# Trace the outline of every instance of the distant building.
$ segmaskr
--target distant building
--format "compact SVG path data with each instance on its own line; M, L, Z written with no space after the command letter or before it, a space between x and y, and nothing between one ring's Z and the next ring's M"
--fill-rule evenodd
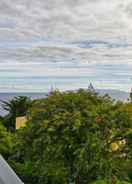
M25 126L28 120L26 116L21 116L23 117L16 117L16 130L21 128Z
M0 156L0 184L24 184L19 178L16 174L11 168L1 155Z

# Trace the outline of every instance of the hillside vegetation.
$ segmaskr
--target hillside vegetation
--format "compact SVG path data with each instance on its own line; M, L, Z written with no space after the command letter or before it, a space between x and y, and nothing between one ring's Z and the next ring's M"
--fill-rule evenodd
M117 102L113 100L107 95L102 97L92 91L84 90L81 89L76 92L63 92L55 91L50 93L47 98L32 101L26 110L28 113L29 121L25 127L13 132L9 130L10 125L7 127L6 118L1 119L0 132L1 138L0 150L17 173L26 184L64 184L72 182L83 184L108 184L106 183L115 184L123 184L132 183L132 103L127 103ZM8 132L4 126L4 124L8 129Z

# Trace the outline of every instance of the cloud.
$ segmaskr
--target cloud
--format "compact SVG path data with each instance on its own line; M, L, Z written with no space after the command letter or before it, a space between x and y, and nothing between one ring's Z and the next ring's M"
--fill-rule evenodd
M132 0L109 0L111 1L105 0L1 0L0 5L0 70L4 70L0 74L1 77L6 78L6 83L0 81L0 86L6 85L8 89L9 78L14 77L11 83L10 87L19 85L18 84L15 79L18 79L20 90L26 80L19 81L20 76L58 76L86 76L89 80L94 79L99 85L99 80L102 80L102 73L105 80L103 84L107 86L107 82L111 79L110 74L116 76L120 69L122 69L127 83L127 77L124 73L132 73L127 68L123 67L128 65L131 70L132 66L132 51L131 53L132 47L131 43L132 41L132 28L131 24L132 14ZM88 80L83 80L83 86L88 83ZM32 88L35 89L36 84L32 84ZM81 86L79 79L78 80L78 87ZM27 79L27 84L29 84L31 80ZM69 79L69 86L71 84Z
M83 0L84 1L76 0L66 0L68 1L60 0L45 0L47 1L39 0L29 0L31 1L25 0L1 0L0 5L0 15L5 21L10 18L12 22L15 22L15 27L12 27L4 32L0 31L5 36L5 40L8 37L13 37L19 40L23 40L23 39L27 40L32 39L35 37L41 37L60 38L66 40L87 39L90 37L113 37L113 34L115 37L120 36L129 36L130 32L126 34L126 29L128 32L129 25L124 27L125 23L123 17L125 15L131 15L131 1L127 0L125 4L122 3L122 0L113 0L109 1L105 0L89 0L91 1Z

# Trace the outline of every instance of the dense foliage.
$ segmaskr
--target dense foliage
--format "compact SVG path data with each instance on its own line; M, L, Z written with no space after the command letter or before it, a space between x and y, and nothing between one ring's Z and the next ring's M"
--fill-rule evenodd
M26 127L19 130L13 134L15 135L12 142L13 150L8 156L8 160L12 166L26 184L65 184L69 182L80 181L81 184L89 184L87 183L98 184L108 183L119 184L132 183L132 104L128 103L116 102L107 95L102 97L93 92L82 90L75 92L62 92L56 91L49 94L49 96L43 99L33 101L32 105L28 111L30 114L30 119Z
M8 155L11 155L13 147L13 135L9 132L7 132L7 130L4 126L2 121L0 121L0 154L2 154L6 159L10 156Z
M15 120L17 116L23 116L27 115L29 108L31 105L31 101L29 97L23 96L20 96L16 97L12 99L9 101L1 101L2 106L4 110L8 112L4 119L5 119L5 126L6 126L8 130L13 131L15 130Z

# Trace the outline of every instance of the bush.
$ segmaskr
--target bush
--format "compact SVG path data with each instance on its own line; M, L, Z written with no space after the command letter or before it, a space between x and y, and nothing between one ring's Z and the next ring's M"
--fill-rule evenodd
M104 180L100 180L96 181L91 183L92 184L108 184L108 182ZM116 181L115 183L112 184L131 184L131 183L124 181L118 181L120 180ZM111 184L111 183L110 182L110 184Z
M86 184L96 180L99 178L106 178L112 182L111 178L115 177L125 181L131 181L130 174L132 169L131 165L132 161L132 114L130 110L132 108L132 104L125 104L113 101L107 96L102 97L84 90L80 90L77 92L62 92L56 91L50 94L47 98L33 101L30 111L30 121L26 127L17 132L16 146L15 147L14 152L10 160L17 173L21 176L24 182L30 184L62 184L60 183L66 184L69 177L73 182L76 177L80 176L81 183ZM116 145L116 149L111 149L112 145ZM106 182L102 180L99 183Z

